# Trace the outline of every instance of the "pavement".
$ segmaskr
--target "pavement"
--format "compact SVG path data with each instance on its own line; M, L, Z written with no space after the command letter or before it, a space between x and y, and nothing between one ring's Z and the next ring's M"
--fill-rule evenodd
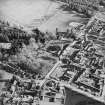
M48 102L41 101L40 104L41 105L62 105L60 103Z
M62 104L51 102L42 101L41 100L40 105L60 105ZM34 105L36 105L36 103L31 104Z

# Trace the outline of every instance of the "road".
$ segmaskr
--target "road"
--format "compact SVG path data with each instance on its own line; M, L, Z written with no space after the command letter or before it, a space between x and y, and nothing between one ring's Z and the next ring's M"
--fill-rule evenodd
M61 61L57 61L57 62L54 66L50 71L41 82L40 85L41 87L45 84L48 79L50 79L50 75L52 74L52 71L53 73L56 68L58 64L59 66L60 62Z

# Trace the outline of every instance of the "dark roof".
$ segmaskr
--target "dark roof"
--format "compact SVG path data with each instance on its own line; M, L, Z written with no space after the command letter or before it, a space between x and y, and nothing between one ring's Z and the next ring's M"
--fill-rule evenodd
M9 42L9 40L7 36L2 34L0 34L0 43L5 43Z

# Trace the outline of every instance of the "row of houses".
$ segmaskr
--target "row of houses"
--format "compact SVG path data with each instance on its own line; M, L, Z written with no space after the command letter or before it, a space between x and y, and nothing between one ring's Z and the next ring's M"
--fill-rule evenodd
M96 32L98 31L98 35L101 31L102 32L101 30L105 31L105 13L103 12L99 13L101 12L97 12L90 20L87 25L87 27L86 27L88 31L92 31L92 29L95 33Z
M86 5L90 6L88 5L92 6L96 6L99 5L102 0L60 0L58 1L64 2L69 4L74 3L75 4Z
M76 10L78 12L84 13L84 14L88 15L92 15L94 10L96 10L97 11L98 9L99 11L102 6L100 8L100 2L101 4L102 0L60 0L58 1L64 2L68 4L70 8Z

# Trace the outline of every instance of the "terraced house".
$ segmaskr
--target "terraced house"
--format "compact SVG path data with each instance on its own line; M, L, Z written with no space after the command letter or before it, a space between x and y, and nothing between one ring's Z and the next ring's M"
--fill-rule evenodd
M105 2L102 0L58 0L60 1L68 3L70 8L77 11L78 12L84 13L84 14L88 15L92 15L94 10L96 10L94 11L100 10L100 5L101 5Z
M93 40L93 42L99 46L101 46L101 48L105 50L105 13L103 12L97 12L90 20L86 27L86 29L88 33L88 38L92 40Z

